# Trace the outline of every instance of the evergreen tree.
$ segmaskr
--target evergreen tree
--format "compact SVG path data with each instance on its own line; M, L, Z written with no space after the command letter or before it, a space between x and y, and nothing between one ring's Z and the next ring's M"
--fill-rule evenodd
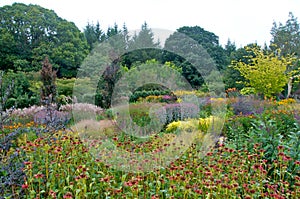
M84 34L87 41L88 42L90 51L92 50L95 44L95 43L104 41L105 39L105 35L103 31L101 30L99 22L95 25L88 23L85 28L84 30Z
M275 51L280 48L280 54L284 56L294 54L299 57L300 55L300 26L298 22L296 17L290 12L289 14L289 18L284 25L282 23L276 24L278 23L274 22L271 31L272 38L270 44L270 48L274 51Z

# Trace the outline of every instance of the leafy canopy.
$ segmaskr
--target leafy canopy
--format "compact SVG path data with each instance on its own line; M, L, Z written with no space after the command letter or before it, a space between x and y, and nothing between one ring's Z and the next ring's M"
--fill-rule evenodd
M27 5L20 3L13 3L15 4L0 7L0 69L7 71L9 69L16 71L36 71L41 70L42 62L46 56L48 56L54 68L58 69L58 76L70 77L76 75L76 70L88 53L88 45L83 33L76 27L74 23L65 20L57 16L57 15L54 11L43 8L37 5Z
M284 57L279 57L274 54L275 53L265 52L258 47L251 48L247 48L246 51L251 51L254 55L245 56L249 63L241 61L233 62L233 67L239 71L244 78L249 81L246 84L253 88L256 94L260 94L267 98L270 98L275 95L283 91L283 87L288 83L289 76L292 74L286 72L288 68L292 64L293 58L289 57L290 56Z

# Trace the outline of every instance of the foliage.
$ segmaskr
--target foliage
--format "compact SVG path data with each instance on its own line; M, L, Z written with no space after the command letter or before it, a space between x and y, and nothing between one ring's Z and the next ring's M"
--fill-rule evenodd
M229 64L227 68L224 71L224 72L223 76L226 89L231 88L236 88L239 90L243 89L247 83L248 82L241 74L239 70L238 70L233 66ZM231 63L234 62L238 62L242 61L243 63L250 64L250 62L252 60L247 59L251 56L255 57L255 53L254 55L253 51L249 51L248 49L257 48L257 44L249 44L241 48L237 49L237 50L230 53L230 59Z
M63 76L68 77L76 75L76 69L78 68L88 52L88 46L83 35L75 25L75 24L58 17L54 11L43 8L37 5L27 5L20 3L15 3L12 5L8 5L0 8L1 12L0 17L1 21L0 32L1 58L0 64L3 70L11 69L15 71L38 71L41 67L41 62L47 55L58 71L58 76Z
M300 176L294 175L300 168L300 162L288 158L287 154L283 153L284 147L278 147L275 152L278 156L277 163L273 164L264 159L265 152L256 144L252 151L244 150L236 150L225 146L213 149L207 153L204 157L200 155L199 146L192 144L186 152L178 159L167 166L145 173L126 173L114 170L95 159L89 155L88 150L76 136L60 131L50 140L45 137L39 138L24 145L24 149L26 153L26 161L24 161L24 170L26 177L22 185L22 189L26 197L48 197L52 198L69 197L95 197L104 198L108 197L117 198L123 197L164 198L204 198L211 196L218 198L226 198L236 197L245 198L274 197L286 197L291 196L296 199L299 195ZM115 144L121 148L148 151L152 151L165 143L167 138L172 140L172 136L155 136L153 141L142 144L138 144L128 136L120 135L119 139L114 139ZM276 172L268 173L275 168ZM287 169L293 164L292 170ZM161 143L159 146L153 143Z
M49 62L47 56L43 62L43 64L41 72L41 80L43 84L41 91L41 101L44 102L45 100L49 100L52 103L56 102L56 71L53 71L52 66Z
M0 139L0 146L2 159L0 171L4 175L0 177L2 187L1 194L5 196L16 197L20 195L29 198L41 197L46 198L86 198L105 198L109 197L114 198L205 198L209 197L220 198L258 198L262 197L271 198L298 198L300 191L300 150L299 127L296 123L293 112L284 109L292 104L282 104L254 101L251 105L250 98L242 99L241 107L244 102L253 107L264 107L264 112L258 115L239 115L229 118L224 127L225 145L217 146L204 153L201 143L201 135L200 130L204 132L214 128L209 125L213 123L218 123L218 118L212 117L198 119L198 112L195 118L170 123L164 132L154 134L143 139L115 130L101 132L105 138L110 140L116 148L130 152L139 153L160 152L173 143L178 129L188 132L199 131L199 135L193 143L175 160L166 165L144 173L125 172L114 169L89 153L96 145L101 144L101 140L95 138L90 145L83 143L83 137L78 137L77 131L57 130L50 137L48 133L39 134L38 132L47 132L47 128L37 128L33 121L24 128L18 124L11 126L5 126L10 132ZM148 105L138 103L129 105L131 117L138 125L146 125L149 118L149 108L154 104ZM79 112L88 109L103 112L101 108L86 104L77 104ZM60 107L67 112L74 110L71 104ZM238 103L238 99L232 98L229 102L229 106ZM16 154L21 148L22 155L16 158L11 154ZM83 121L82 130L87 129L88 122ZM90 123L95 129L103 123ZM213 98L209 102L221 101L221 99ZM116 120L121 115L114 115ZM109 127L114 124L110 122Z
M146 102L150 97L151 96L157 96L157 97L162 95L166 95L170 94L170 91L166 90L152 90L146 91L148 90L144 90L142 91L137 91L133 93L130 97L130 102L134 102L141 98L146 98Z
M3 128L4 123L9 117L10 112L4 110L4 107L7 101L12 89L14 85L14 83L13 79L7 87L4 87L3 72L4 71L0 71L0 130L4 129Z
M6 102L4 105L4 109L8 109L12 107L21 108L36 104L39 102L39 90L32 90L32 81L36 81L35 75L32 73L26 73L21 71L16 73L11 71L8 71L4 73L3 78L3 85L4 87L9 85L12 81L14 82L14 86L13 86Z
M22 156L23 154L16 152L8 156L8 160L4 161L6 160L1 159L0 162L0 195L1 193L0 199L3 195L3 197L19 198L25 194L21 188L21 187L24 182L24 179L26 176L25 172L23 172L24 164Z
M67 78L59 78L61 79L57 79L56 82L57 88L57 92L59 96L66 96L71 97L73 93L73 87L75 80L75 78L65 79ZM79 81L78 79L75 81Z
M159 60L160 58L160 54L161 50L155 49L159 47L159 41L154 41L154 34L151 29L145 21L141 26L141 30L139 32L135 32L131 39L127 38L128 35L125 35L125 40L127 41L128 45L128 52L122 56L121 60L121 64L130 68L133 66L140 65L138 64L144 63L148 60L154 59ZM128 34L127 28L123 32L127 33Z
M199 113L199 107L196 105L192 103L175 103L171 104L168 104L164 105L162 109L157 110L156 114L160 119L160 121L166 125L174 121L183 121L184 119L193 118L197 118Z
M214 34L214 33L207 31L202 28L198 26L191 27L185 26L184 26L176 30L180 33L181 33L185 34L190 37L196 41L206 49L209 54L214 60L216 63L219 70L225 69L230 62L228 62L228 58L226 56L225 51L219 44L219 37Z
M105 35L103 31L101 30L100 26L99 21L95 24L97 25L93 25L92 23L88 23L85 27L84 30L84 34L86 39L89 46L90 51L91 51L96 43L99 42L103 41L105 39Z
M285 24L279 23L278 25L275 21L271 30L271 32L272 38L270 44L270 48L275 52L278 48L282 51L280 51L280 55L285 56L289 55L294 54L298 57L299 57L300 49L300 40L299 42L300 27L296 17L294 16L292 12L289 12L289 17Z
M240 92L242 94L240 95L249 96L257 94L256 93L256 92L255 88L251 87L245 87L243 88L242 88Z
M231 107L234 114L237 115L242 115L261 114L265 109L269 109L273 108L272 104L266 101L259 100L249 97L240 97L238 98L234 98L230 99L229 103L229 107Z
M208 133L209 131L216 122L217 124L219 119L216 117L211 116L206 118L193 119L189 119L182 121L176 121L169 123L166 127L166 132L171 133L173 133L177 131L175 130L180 130L187 131L191 132L196 130L199 131L199 129L201 133Z
M241 61L237 62L233 62L234 67L249 81L249 85L254 88L256 93L261 94L266 97L269 98L281 92L288 81L288 76L286 72L291 63L291 58L287 57L287 58L282 57L280 58L272 53L265 54L262 50L256 47L257 48L251 48L247 50L254 52L255 56L245 57L249 59L248 64Z
M298 83L299 77L299 62L300 44L299 40L300 30L300 26L296 17L290 11L289 17L285 24L279 23L274 22L271 31L272 38L270 42L270 50L271 50L281 57L294 56L295 59L287 71L289 74L289 80L288 84L285 88L286 97L290 97L291 93L295 92L297 88L296 87Z

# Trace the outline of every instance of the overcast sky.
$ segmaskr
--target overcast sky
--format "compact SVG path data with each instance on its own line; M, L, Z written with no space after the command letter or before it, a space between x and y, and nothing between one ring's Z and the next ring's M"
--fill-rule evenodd
M85 1L68 0L0 0L0 6L6 5L10 5L15 2L20 2L28 4L37 4L43 7L54 10L59 16L67 20L75 23L79 29L83 30L87 22L100 22L102 29L106 31L107 27L117 23L120 29L125 22L129 30L139 29L145 20L148 23L149 27L155 29L155 28L173 30L183 26L193 26L197 25L219 36L220 42L223 46L227 42L228 38L236 43L237 47L240 47L250 43L256 42L262 46L265 42L268 44L271 38L270 32L273 22L281 22L285 23L288 18L288 13L293 12L294 16L300 17L300 0L83 0Z

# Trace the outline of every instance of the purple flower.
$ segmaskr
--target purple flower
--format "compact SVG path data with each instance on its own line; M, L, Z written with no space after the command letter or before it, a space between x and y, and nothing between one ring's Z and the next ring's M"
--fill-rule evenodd
M162 96L162 99L165 100L171 100L172 98L172 97L168 95L166 95Z

